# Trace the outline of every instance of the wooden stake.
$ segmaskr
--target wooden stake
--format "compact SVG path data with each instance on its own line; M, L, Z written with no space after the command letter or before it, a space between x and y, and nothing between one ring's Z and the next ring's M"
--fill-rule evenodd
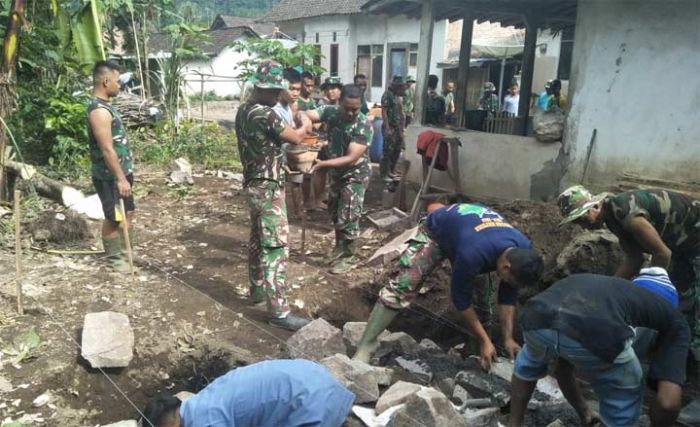
M306 264L306 253L305 255L306 250L305 246L306 238L306 212L303 212L303 207L302 209L302 224L301 241L301 245L302 263Z
M120 206L120 210L122 217L122 224L121 226L123 234L123 238L125 243L130 271L133 280L135 280L135 272L133 262L133 254L130 240L128 232L129 228L129 225L124 204L124 200L120 198L119 202Z
M16 274L17 302L18 312L21 316L24 314L23 305L22 280L21 249L21 221L20 206L21 194L19 190L14 190L14 218L15 240L15 256Z

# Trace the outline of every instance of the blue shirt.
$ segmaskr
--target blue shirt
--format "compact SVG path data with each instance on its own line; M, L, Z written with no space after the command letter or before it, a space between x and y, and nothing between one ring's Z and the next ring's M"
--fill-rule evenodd
M337 382L323 366L306 359L266 361L235 369L220 377L194 396L182 404L180 411L183 427L284 427L298 426L339 427L346 419L355 398L354 394Z
M428 215L426 223L431 238L436 241L452 265L451 290L452 299L456 309L461 311L471 306L473 279L478 275L496 270L496 261L503 252L510 248L531 248L532 244L529 239L507 222L496 212L483 206L474 204L454 204L437 210ZM498 288L498 304L515 305L517 301L517 288L502 282Z
M550 96L552 96L545 91L540 94L538 99L537 106L544 111L545 110L547 109L549 98Z

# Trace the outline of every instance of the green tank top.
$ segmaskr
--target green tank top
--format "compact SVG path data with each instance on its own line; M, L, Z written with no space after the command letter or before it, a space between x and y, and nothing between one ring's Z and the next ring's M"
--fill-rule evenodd
M105 101L98 98L92 98L88 104L87 109L87 117L94 110L98 108L103 108L109 111L112 116L111 128L113 147L118 157L122 171L125 175L129 175L133 174L133 155L123 123L118 112L112 105ZM88 130L90 157L92 165L91 172L93 177L106 180L116 178L106 165L103 154L98 145L91 128L88 122Z

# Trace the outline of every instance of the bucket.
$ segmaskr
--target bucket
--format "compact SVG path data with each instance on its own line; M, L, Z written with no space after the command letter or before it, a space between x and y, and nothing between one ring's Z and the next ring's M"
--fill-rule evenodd
M286 151L287 162L290 170L304 173L308 173L317 157L320 150L316 147L310 147L303 145L291 145Z
M383 120L380 118L376 118L373 123L373 129L374 133L372 142L370 148L370 160L373 162L379 162L381 159L383 151L383 130L382 132Z
M315 145L318 143L319 135L317 134L308 134L303 137L303 142L301 142L305 145Z

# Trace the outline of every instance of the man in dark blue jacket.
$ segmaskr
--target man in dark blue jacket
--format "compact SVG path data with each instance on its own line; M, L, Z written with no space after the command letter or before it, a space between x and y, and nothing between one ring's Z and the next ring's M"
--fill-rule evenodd
M513 338L513 328L518 286L533 285L538 280L543 268L542 258L532 247L530 240L495 211L483 206L474 204L455 204L448 206L433 204L428 209L429 213L416 234L409 242L409 246L398 260L398 271L391 275L388 282L379 294L379 299L372 312L355 356L357 360L368 361L378 345L377 337L391 322L401 309L408 307L428 276L446 257L452 263L451 292L453 302L469 330L479 340L482 366L487 370L496 356L496 350L472 306L472 282L477 275L495 271L501 280L498 291L499 314L505 348L512 359L520 348Z

